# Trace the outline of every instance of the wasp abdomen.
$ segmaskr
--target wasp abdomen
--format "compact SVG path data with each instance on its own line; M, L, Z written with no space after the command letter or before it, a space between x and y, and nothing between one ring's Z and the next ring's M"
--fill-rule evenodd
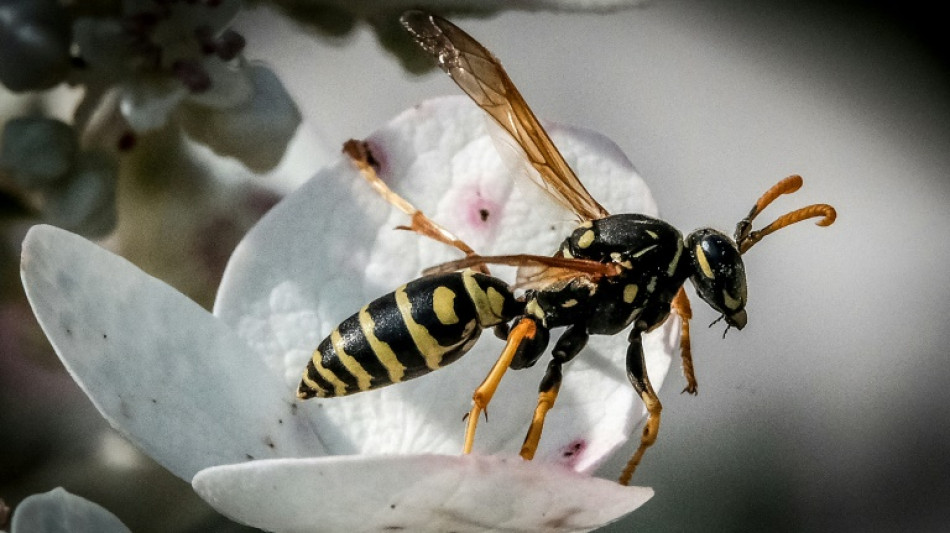
M377 388L416 377L440 368L458 359L472 347L483 329L512 319L523 311L523 304L517 301L505 283L497 278L468 271L419 278L375 300L344 321L319 344L308 365L298 389L299 398L341 396Z

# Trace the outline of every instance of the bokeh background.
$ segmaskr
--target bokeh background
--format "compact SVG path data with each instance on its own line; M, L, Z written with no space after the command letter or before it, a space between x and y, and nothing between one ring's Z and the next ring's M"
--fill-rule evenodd
M827 230L804 224L762 241L746 258L750 285L749 326L721 338L721 328L705 329L716 315L695 297L693 338L699 396L681 395L682 378L674 372L659 393L665 407L659 442L648 453L634 481L657 491L653 501L606 531L938 531L950 528L950 365L946 325L950 310L950 245L945 234L950 218L950 84L947 57L940 49L939 16L921 3L656 0L639 8L607 14L506 12L488 19L455 19L497 55L540 118L588 127L610 136L626 153L650 185L666 219L684 231L707 225L730 231L759 195L781 177L797 172L806 186L762 215L763 221L805 203L828 202L838 208L839 220ZM343 39L320 38L267 10L246 12L237 26L248 39L247 55L267 62L280 76L315 132L331 146L369 133L402 110L430 96L458 93L441 72L418 77L406 73L365 28ZM138 531L237 529L208 516L184 483L173 478L151 478L150 502L141 493L117 502L114 488L70 460L46 469L88 478L86 496L104 505ZM78 435L103 429L87 399L51 370L48 379L4 415L5 425L51 446L66 446ZM33 416L50 394L68 399L60 418L48 420ZM185 519L150 525L149 512L177 510ZM71 459L102 451L102 442L95 447L75 445ZM17 486L24 491L43 489L42 478L30 477ZM619 457L600 472L613 478L627 457ZM128 450L130 465L143 461ZM9 453L24 452L7 443Z

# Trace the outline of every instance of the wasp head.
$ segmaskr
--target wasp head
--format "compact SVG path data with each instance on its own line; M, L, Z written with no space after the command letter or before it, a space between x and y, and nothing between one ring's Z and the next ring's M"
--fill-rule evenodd
M734 241L721 232L707 228L693 231L687 238L686 242L691 263L691 273L690 278L699 296L714 309L721 313L729 326L741 329L746 325L747 317L745 309L747 298L747 289L744 265L738 248Z

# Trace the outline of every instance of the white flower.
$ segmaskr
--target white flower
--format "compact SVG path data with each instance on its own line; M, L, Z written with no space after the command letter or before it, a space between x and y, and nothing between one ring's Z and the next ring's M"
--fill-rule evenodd
M222 0L218 2L156 2L149 0L124 0L120 17L80 17L74 25L75 44L83 66L75 71L73 82L86 85L86 100L77 111L77 122L83 127L93 120L99 106L116 106L123 119L134 132L139 133L161 128L173 118L195 140L206 145L220 155L236 157L251 169L260 172L273 168L280 160L301 119L299 111L288 93L273 73L262 65L249 64L243 57L244 37L228 27L241 9L241 0Z
M374 531L389 527L423 531L503 529L513 531L572 531L592 529L636 509L653 491L589 477L594 468L629 438L644 411L624 372L625 336L597 337L567 368L558 403L550 413L535 461L525 462L516 456L536 402L536 390L545 365L508 373L489 407L490 418L479 426L473 455L459 456L471 394L495 360L503 343L487 334L461 361L419 379L349 397L301 402L295 399L296 384L312 350L339 322L368 301L419 275L420 269L459 255L447 247L393 227L407 222L370 189L348 159L342 156L278 205L248 234L229 261L213 315L118 257L72 234L46 226L33 228L23 244L23 283L38 319L67 368L110 423L172 472L191 482L198 493L224 514L250 525L276 531ZM482 253L551 253L563 238L573 219L529 184L517 190L486 132L483 113L462 97L430 100L403 114L368 138L383 180ZM611 212L656 212L647 188L618 149L602 136L573 128L549 126L552 137L593 193ZM663 380L677 342L674 322L646 337L649 372L656 386Z

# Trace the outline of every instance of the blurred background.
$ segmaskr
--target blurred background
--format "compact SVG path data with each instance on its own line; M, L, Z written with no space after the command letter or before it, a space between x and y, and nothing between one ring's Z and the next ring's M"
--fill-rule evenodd
M802 174L806 186L762 215L763 222L806 203L827 202L838 208L838 222L823 230L806 223L764 240L746 258L750 294L748 327L721 338L721 328L705 328L717 315L694 297L693 345L699 396L682 395L683 379L673 371L659 394L664 406L661 438L646 456L633 482L656 489L651 502L605 531L938 531L950 528L950 366L943 332L950 312L950 244L943 234L950 219L950 75L937 12L920 2L819 2L659 0L610 14L507 11L490 18L453 18L499 57L533 109L543 119L587 127L609 136L622 148L651 187L665 219L685 231L709 225L729 232L764 190L788 174ZM135 531L227 531L240 529L208 512L183 482L161 472L114 435L53 359L21 358L21 352L43 352L43 335L11 333L30 330L32 316L21 307L5 306L3 316L0 428L0 495L9 503L60 484L111 509ZM365 136L402 110L428 97L459 92L440 71L418 77L406 72L366 27L336 38L318 37L303 26L263 8L244 12L235 25L247 40L246 56L267 62L299 106L308 134L290 150L288 165L313 163L301 154L322 142L332 150L348 138ZM148 492L120 491L131 472L148 478ZM7 259L2 270L4 287L17 284L17 270ZM252 209L264 210L273 200L267 191L253 194ZM214 250L201 255L213 272L227 251ZM599 475L614 478L627 456L605 465ZM224 226L236 242L248 222ZM111 477L89 464L120 463ZM307 169L280 167L277 174L307 175ZM15 258L16 239L8 234L6 255Z

